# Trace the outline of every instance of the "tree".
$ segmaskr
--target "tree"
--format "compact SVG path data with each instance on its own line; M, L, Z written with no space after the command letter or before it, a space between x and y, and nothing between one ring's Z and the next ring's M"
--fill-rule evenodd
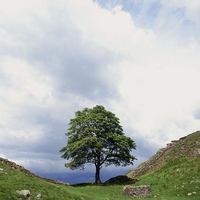
M61 157L65 159L70 159L70 161L64 165L72 170L80 168L83 171L86 163L93 163L96 168L95 179L95 183L101 183L100 176L100 170L104 164L104 166L108 166L113 164L116 166L126 166L132 164L136 158L131 154L131 150L136 148L136 144L131 138L124 135L123 130L118 118L112 112L108 111L101 105L98 105L92 108L85 108L81 111L77 111L75 114L75 118L70 120L70 126L69 131L65 134L68 138L67 145L59 151L64 153Z

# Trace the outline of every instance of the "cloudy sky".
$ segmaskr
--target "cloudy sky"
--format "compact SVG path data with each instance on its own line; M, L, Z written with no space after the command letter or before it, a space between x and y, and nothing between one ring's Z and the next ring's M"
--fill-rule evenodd
M126 135L132 138L137 144L137 150L132 153L139 159L135 165L127 169L132 169L138 164L148 159L160 148L165 147L168 142L199 130L200 126L200 86L199 82L200 70L200 0L66 0L41 0L6 0L0 0L0 137L0 156L14 161L37 173L74 173L64 167L65 160L61 159L59 151L67 142L66 132L67 132L69 120L74 117L74 112L83 108L98 105L102 105L108 110L116 114L120 120Z

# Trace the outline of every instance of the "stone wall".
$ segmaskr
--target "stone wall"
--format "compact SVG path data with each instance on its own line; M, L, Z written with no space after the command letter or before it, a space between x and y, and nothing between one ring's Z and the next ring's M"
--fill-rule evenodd
M166 148L162 148L158 150L158 152L147 161L137 168L131 173L130 177L134 177L139 176L149 171L159 169L161 167L162 163L162 162L165 158L164 155L167 154L178 141L179 140L175 140L171 142L172 143L167 144Z
M65 183L60 181L55 180L41 177L24 168L23 166L19 165L14 162L10 161L11 160L5 159L0 157L0 162L4 163L12 168L20 171L30 175L31 176L33 176L48 182L55 183L53 184L65 185L69 186L70 185L69 183Z
M136 197L137 198L141 198L152 197L152 194L150 186L127 186L123 188L123 195L128 196Z

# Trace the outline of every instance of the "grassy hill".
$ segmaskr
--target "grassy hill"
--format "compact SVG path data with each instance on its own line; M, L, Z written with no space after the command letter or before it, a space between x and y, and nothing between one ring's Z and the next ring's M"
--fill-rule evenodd
M141 180L133 185L150 185L152 189L153 197L147 199L174 200L187 199L200 200L200 132L196 132L194 133L182 138L167 145L167 147L159 150L154 156L134 170L128 173L127 175L132 178L138 178ZM12 163L13 162L0 158L0 200L16 200L20 198L23 199L15 192L18 190L29 190L32 195L32 200L38 194L42 195L42 200L118 200L131 200L134 198L122 196L123 186L132 184L130 182L98 185L86 184L75 187L70 186L61 182L57 182L52 180L39 177L20 166Z
M42 180L37 177L30 175L26 173L13 168L2 162L0 162L0 168L3 169L0 173L0 199L3 200L13 199L12 200L18 199L19 195L15 192L18 190L30 190L31 193L34 198L37 194L42 194L42 199L47 199L51 200L56 199L82 199L78 196L64 188L65 187L69 187L50 183L46 181Z
M0 160L0 200L10 200L29 199L27 198L23 198L15 192L18 190L29 190L34 200L37 194L41 194L42 196L41 200L119 200L121 199L130 200L133 198L122 196L122 190L124 185L131 183L118 184L114 184L94 185L90 183L81 185L75 187L68 184L63 185L64 183L58 181L54 181L50 179L46 179L38 176L18 165L12 162L2 158Z
M189 199L200 200L200 131L194 133L182 138L167 145L167 147L159 150L156 154L147 161L139 166L138 168L126 174L130 177L136 177L142 179L134 185L150 185L152 189L154 198L155 196L158 199Z

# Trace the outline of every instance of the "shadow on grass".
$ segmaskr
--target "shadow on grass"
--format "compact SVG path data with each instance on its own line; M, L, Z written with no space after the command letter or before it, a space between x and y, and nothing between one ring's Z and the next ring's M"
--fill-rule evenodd
M122 177L123 176L119 176L112 178L105 182L100 184L96 184L91 182L83 183L70 184L70 186L77 187L92 186L106 186L121 185L130 185L134 184L140 180L138 179L133 179L126 177L128 178L124 178L124 176Z

